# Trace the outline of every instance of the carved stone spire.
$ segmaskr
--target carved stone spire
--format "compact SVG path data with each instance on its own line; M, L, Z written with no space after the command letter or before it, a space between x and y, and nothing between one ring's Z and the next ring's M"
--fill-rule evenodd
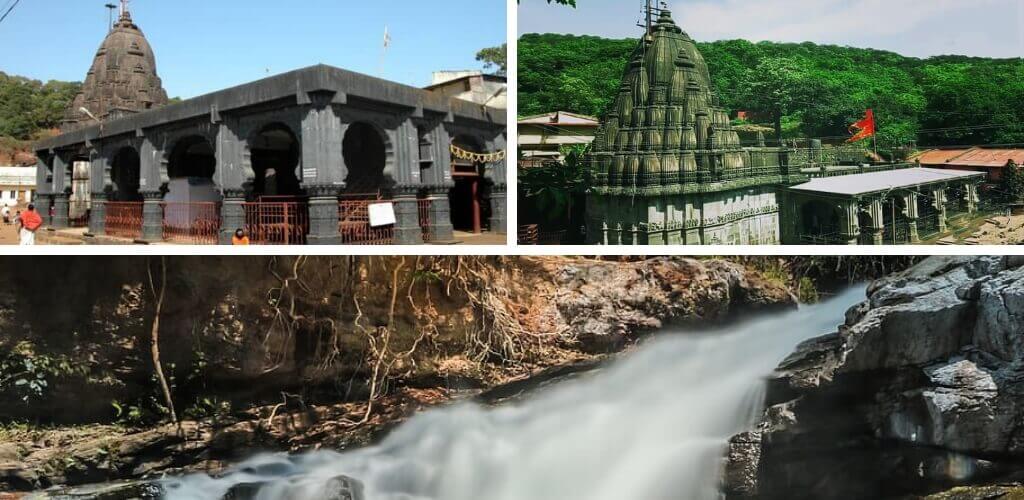
M142 32L132 19L127 0L121 0L121 12L118 20L98 50L80 91L66 111L62 127L63 132L94 123L94 119L80 109L85 108L97 119L104 121L121 117L125 115L167 105L168 99L156 70L156 63L153 50Z

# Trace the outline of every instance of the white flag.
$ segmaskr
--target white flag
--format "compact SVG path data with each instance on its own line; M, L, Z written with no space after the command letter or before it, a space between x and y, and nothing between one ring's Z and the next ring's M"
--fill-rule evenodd
M391 43L391 38L387 26L385 26L384 33L384 47L385 49L389 48L389 47Z

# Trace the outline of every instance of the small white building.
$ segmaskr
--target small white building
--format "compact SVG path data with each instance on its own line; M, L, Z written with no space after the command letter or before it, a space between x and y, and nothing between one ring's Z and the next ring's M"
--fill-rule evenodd
M507 109L507 78L501 75L485 74L480 71L469 70L471 71L442 71L434 72L432 76L432 84L425 89L428 90L475 103L501 109Z
M36 189L36 169L34 165L31 166L0 166L0 204L11 206L24 206L33 201Z
M588 145L594 140L594 136L600 125L599 120L594 117L562 111L555 112L521 118L518 122L518 142L520 155L526 164L547 160L555 160L559 161L563 160L562 147L582 145Z

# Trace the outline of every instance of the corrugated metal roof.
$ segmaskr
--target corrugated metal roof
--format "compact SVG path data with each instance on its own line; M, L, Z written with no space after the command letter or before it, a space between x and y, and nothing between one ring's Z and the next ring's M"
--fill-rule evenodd
M952 166L987 167L1004 167L1011 158L1019 165L1024 164L1024 149L1014 148L997 149L993 148L971 148L969 149L931 150L921 153L917 158L922 165L929 166L947 165Z
M838 176L813 179L809 182L791 187L791 190L852 196L879 192L965 178L974 177L984 178L986 174L982 172L972 172L942 169L920 168L905 169Z

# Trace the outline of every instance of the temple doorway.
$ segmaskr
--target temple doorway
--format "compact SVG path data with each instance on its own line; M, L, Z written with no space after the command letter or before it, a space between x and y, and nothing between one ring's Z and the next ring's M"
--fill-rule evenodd
M363 122L354 122L348 126L342 144L343 157L348 170L345 192L345 197L368 197L375 198L381 196L381 191L386 188L385 183L385 169L387 161L388 151L387 145L381 133L373 125Z
M301 153L299 141L289 127L276 122L263 128L250 140L250 159L254 174L253 192L257 198L266 197L276 198L301 196L301 182L297 174Z
M121 202L141 202L142 198L139 191L140 187L140 158L138 153L133 147L124 147L115 154L111 167L111 181L113 185L113 191L110 201Z
M169 180L164 201L172 203L187 203L220 202L222 197L213 180L213 176L216 168L216 156L214 146L203 136L190 136L179 140L172 150L168 161L167 172Z
M479 234L486 229L490 208L485 197L486 181L484 174L485 164L462 158L453 155L451 165L452 177L455 185L449 192L449 200L451 211L452 225L455 230ZM477 141L468 137L460 136L453 139L453 144L461 150L473 153L483 153L483 148Z

